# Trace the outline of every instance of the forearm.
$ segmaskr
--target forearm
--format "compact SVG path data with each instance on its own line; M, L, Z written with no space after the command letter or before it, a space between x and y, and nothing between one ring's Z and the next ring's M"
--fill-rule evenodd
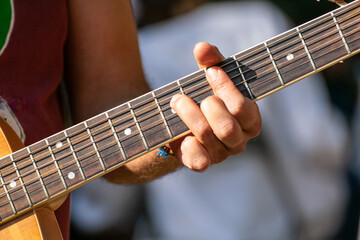
M76 123L98 114L149 91L148 87L143 74L137 40L137 36L135 24L131 11L130 0L123 1L109 0L105 3L100 0L70 0L69 5L70 18L69 27L69 32L66 55L66 78L69 94L73 120ZM105 177L109 180L118 183L139 183L149 181L172 171L179 167L180 163L173 157L164 158L156 156L156 152L152 152L141 157L112 172Z
M107 0L106 2L99 0L72 0L68 2L69 8L69 31L66 51L65 74L70 100L72 116L74 123L79 122L98 114L149 91L148 87L143 74L137 40L137 35L135 23L131 11L130 0L121 1L113 0Z
M166 157L159 155L157 155L157 151L152 151L128 163L124 166L117 169L104 176L108 181L121 184L136 184L148 182L155 179L163 176L169 173L174 171L182 166L183 166L174 156L170 155Z

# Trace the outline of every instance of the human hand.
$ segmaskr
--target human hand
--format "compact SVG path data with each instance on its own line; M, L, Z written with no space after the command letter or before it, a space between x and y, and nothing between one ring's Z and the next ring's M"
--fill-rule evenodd
M216 95L208 97L201 102L200 108L196 105L194 101L185 95L177 95L173 97L170 105L189 128L192 133L170 144L176 157L186 166L196 171L202 171L208 168L212 164L216 164L221 162L229 156L243 152L249 139L255 137L260 133L261 125L261 117L257 105L251 100L243 96L223 70L218 67L212 67L207 70L207 79L209 83ZM198 43L194 49L194 56L200 68L211 67L224 59L216 47L207 43Z

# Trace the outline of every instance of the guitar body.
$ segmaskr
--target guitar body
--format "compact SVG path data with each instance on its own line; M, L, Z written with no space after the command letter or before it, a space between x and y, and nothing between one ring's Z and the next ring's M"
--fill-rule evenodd
M0 226L0 239L13 240L31 239L34 240L47 239L54 240L63 239L54 213L54 209L61 205L66 198L66 196L53 202L53 204L49 204L44 207L35 209L9 222ZM0 158L24 147L24 145L12 129L5 121L0 118Z
M59 240L63 239L59 228L53 211L47 208L39 208L33 210L30 212L5 224L0 226L0 239L17 240L23 240L27 239L38 240Z

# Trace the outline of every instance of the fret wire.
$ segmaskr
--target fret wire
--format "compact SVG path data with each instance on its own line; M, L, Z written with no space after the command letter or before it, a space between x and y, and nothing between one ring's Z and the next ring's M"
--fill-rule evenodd
M311 28L316 26L316 25L320 26L319 25L327 20L326 18L322 19L319 20L321 21L315 21L313 20L313 23L308 25L309 26L304 27L303 31L304 30L307 30ZM272 44L277 44L284 40L288 38L290 38L298 34L299 33L294 33L288 34L284 33L286 34L281 34L278 36L284 35L283 37L279 39L275 42ZM251 51L245 55L248 57L255 53L257 51ZM320 28L318 32L319 32L323 30L329 26L327 25L326 24L325 28ZM324 15L319 17L329 17L331 16L325 16L329 14ZM306 23L303 24L296 28L297 29L300 27L305 25ZM315 33L311 35L309 36L313 36L318 33L315 32ZM258 59L259 58L255 58L254 61ZM311 21L307 23L311 23L312 21ZM292 42L288 43L291 44ZM226 63L228 64L232 63L230 62L231 63Z
M114 127L111 119L109 115L108 116L108 112L105 112L105 114L108 120L108 122L110 126L113 133L113 135L119 148L124 160L128 159L127 158L126 155L122 146L119 138Z
M35 170L39 178L39 180L43 189L47 199L51 198L50 197L48 192L44 184L43 180L36 164L35 159L34 159L32 154L29 148L30 147L26 147Z
M333 13L332 11L331 13L331 17L332 15L333 21L334 21L339 34L341 38L348 53L348 54L352 54L351 53L350 47L349 47L347 42L346 39L345 39L342 31L334 14Z
M60 169L56 159L54 155L50 145L47 138L46 140L45 138L45 141L48 147L48 149L53 160L53 162L56 168L61 180L63 184L65 189L67 190L68 188L64 178L63 177Z
M245 82L251 80L254 78L250 78L252 79L249 79L242 83L240 83L237 85L243 84L247 83ZM262 83L260 83L257 85L253 87L258 87L262 85L263 84L265 83L260 82ZM301 56L305 56L307 54L303 55L299 55ZM234 67L233 69L229 70L231 71L235 69ZM322 45L320 46L318 47L320 47L324 46ZM281 65L280 67L282 67ZM210 89L209 90L210 92Z
M315 72L317 69L313 59L307 46L304 39L302 34L299 28L297 27L296 26L296 31L297 31L300 38L303 46L309 59L312 66Z
M311 27L319 23L314 23L310 25L307 27ZM316 69L315 65L314 65L312 60L311 60L310 60L313 66L314 70ZM355 5L351 7L354 8L354 6L357 7ZM311 57L309 58L311 59ZM350 9L350 8L349 7L349 9Z
M169 135L170 139L173 139L173 136L169 127L166 119L163 113L157 98L156 97L155 93L153 92L155 91L151 91L153 97L159 111L165 125L167 131Z
M4 191L7 196L8 199L14 215L17 213L16 209L7 189L6 185L2 176L0 172L0 179L2 186L3 184Z
M153 100L153 98L148 97L148 98L139 102L133 103L132 107L133 109L141 107L139 108L143 107L142 106L152 102ZM149 92L145 94L138 97L139 98L143 97L145 95L151 93ZM137 100L137 98L136 98L131 101ZM151 108L151 106L146 107L149 108ZM125 111L127 111L126 109ZM121 116L121 113L120 114Z
M274 66L275 59L273 58L272 60L270 57L270 61L265 59L269 58L269 54L268 52L265 54L261 56L265 57L261 59L263 59L266 61L262 62L259 64L252 66L252 68L248 70L243 71L242 73L244 74L249 73L253 71L255 71L270 64ZM249 66L249 63L253 61L248 61L250 62L244 62L244 66ZM251 77L253 78L247 79L244 81L247 82L254 79L255 76ZM260 72L263 73L270 73L266 71L264 72ZM277 69L276 67L275 70ZM273 71L272 69L271 71Z
M287 34L289 35L283 34L284 35L283 37L279 39L275 42L272 44L276 44L287 38L295 36L295 35L299 33L294 34L296 33L292 34ZM319 22L313 22L315 23L311 24L305 28L304 29L304 30L308 29L317 25L319 25ZM328 28L329 25L327 25L324 27L319 29L318 32L319 32L327 28ZM250 52L245 56L251 56L249 55L256 51L252 51L254 52ZM326 19L322 19L320 23L323 23L325 20ZM316 33L309 36L313 36L318 33L314 32ZM287 45L291 44L293 42L289 42ZM298 33L299 31L299 27L297 27ZM302 39L303 39L301 35L300 37ZM258 59L257 57L254 61ZM281 36L281 35L282 34L278 35ZM326 16L329 17L331 16ZM232 62L228 63L229 64ZM260 55L259 57L261 57Z
M252 90L253 89L257 87L259 87L276 78L278 76L274 76L268 81L259 82L257 85L252 86ZM247 80L245 81L248 81L253 79L255 78L251 78ZM239 83L238 85L245 84L243 83ZM288 71L283 73L286 74L288 72L290 72ZM296 69L294 68L290 70L290 71ZM307 63L303 63L302 65L306 64ZM300 55L301 57L305 55ZM284 67L282 66L280 65L280 67ZM264 73L266 73L265 71Z
M299 34L303 44L305 46L305 50L307 50L306 52L307 52L309 58L314 69L315 71L316 69L315 65L314 63L307 48L306 45L303 40L301 33ZM314 23L308 26L307 27L307 28L315 26L315 25L319 23ZM290 36L288 35L286 36L284 36L284 38ZM322 22L326 21L323 18ZM297 34L293 34L294 37ZM297 28L298 32L300 31ZM225 64L229 64L231 63L227 63ZM180 83L179 86L181 87Z
M197 85L200 85L205 82L208 84L206 77L207 68L203 68L203 71L205 76L201 75L199 79L200 80L204 77L205 77L205 81L203 81L199 84ZM211 88L212 93L215 97L216 96L216 92Z
M314 38L310 40L311 36L312 38L311 34L308 34L308 38L309 38L306 42L307 46L316 45L317 42L319 42L319 38L321 41L327 38L331 38L331 36L337 34L338 32L338 30L333 27L335 26L330 26L328 27L323 29L324 31L329 29L329 30L326 34L322 33L320 38L317 37Z
M149 147L146 141L140 126L133 110L131 106L130 102L127 103L131 113L133 117L133 118L138 130L143 142L146 149L147 150L149 150Z
M261 82L257 85L253 86L252 89L256 88L257 87L262 87L260 86L264 84L268 81L264 82ZM242 83L237 84L240 85L244 83ZM304 62L302 65L305 64ZM291 69L293 70L296 68ZM338 47L337 49L339 49ZM342 57L341 59L343 59Z
M200 79L205 76L203 75L199 76L197 76L196 79ZM252 78L250 79L249 79L245 81L244 80L244 84L248 82L247 81L254 79ZM229 71L231 71L237 68L234 68ZM181 86L179 83L177 84ZM192 87L194 88L197 86ZM163 101L161 102L166 102L164 101ZM266 72L265 71L265 73L266 73Z
M331 39L333 40L330 40L326 42L325 43L325 44L320 45L314 48L313 50L316 51L323 48L325 46L333 43L338 41L340 40L335 39ZM287 66L285 65L289 63L284 63L284 64L280 66L279 64L279 67L282 67ZM301 54L297 56L302 57L306 55L301 55ZM321 55L318 57L322 57L325 55ZM302 45L305 46L307 45ZM296 50L298 50L297 48Z
M318 25L319 25L327 20L326 18L320 19L323 17L328 17L330 16L325 16L329 14L325 14L316 19L312 19L314 20L307 22L310 23L312 23L302 29L305 30L307 30ZM284 34L283 38L278 39L274 44L280 43L282 41L287 38L293 37L293 36L297 35L297 33L294 33L290 34ZM352 10L358 6L355 5L354 2L351 3L347 3L349 4L345 7L348 8L345 10ZM249 52L248 54L247 52L247 57L255 53L253 52ZM303 24L297 27L297 30L300 26L301 27L308 23L306 23ZM339 8L341 9L339 9L333 11L341 10L344 8ZM354 4L353 6L350 5ZM280 33L279 37L281 35ZM324 29L319 29L322 30ZM359 5L358 3L357 5Z
M191 83L189 84L195 84L190 86L185 90L187 92L186 95L189 96L194 93L195 93L201 88L205 86L209 86L209 84L206 78L206 70L205 67L202 73L202 74L193 79L194 81ZM173 97L171 97L165 100L164 101L171 99ZM198 96L200 95L196 95L193 97ZM213 94L215 95L214 91ZM161 105L161 102L160 103Z
M326 37L328 37L335 34L335 33L339 33L339 29L341 31L340 27L336 25L339 25L339 23L336 18L335 15L334 16L332 12L331 14L332 18L328 20L330 22L321 27L317 28L317 31L312 30L312 31L308 33L308 37L310 38L316 36L316 34L321 33L321 37L320 38L316 37L311 41L307 41L308 45L310 45L314 43L319 41L319 39L323 39ZM321 32L326 31L324 30L329 30L329 32L325 34ZM334 28L334 24L333 26L334 22L337 28ZM304 31L303 29L302 31Z
M106 169L106 168L102 158L99 151L93 138L88 125L85 120L84 124L87 130L88 136L89 134L90 141L91 141L95 151L100 163L103 170L104 172Z
M23 181L19 172L15 161L13 157L13 155L10 155L11 160L15 169L17 175L23 190L25 194L25 196L28 202L30 207L32 207L33 204L32 203L29 195L26 189Z
M243 79L243 82L252 100L254 100L255 99L251 91L250 90L250 89L243 73L240 65L235 55L232 56L232 57L235 61L240 74L242 79ZM230 71L232 71L231 69Z
M82 168L78 159L75 152L72 144L68 135L66 131L63 131L64 134L67 142L71 151L72 154L77 166L78 166L78 168L83 180L85 180L86 179Z
M184 95L185 95L185 93L179 80L176 81L177 83L181 93Z
M284 86L284 82L279 71L277 66L274 60L270 50L267 43L265 41L264 44L268 53L272 63L277 74L282 86Z
M296 29L298 33L295 34L299 35L305 49L311 61L312 59L310 53L305 43L301 33L300 32L299 28L294 28ZM277 50L282 50L289 46L293 46L291 45L298 40L294 40L282 46L283 47ZM250 64L260 59L260 58L266 56L264 55L259 55L259 56L246 63L245 65ZM289 35L282 37L281 40L285 40L287 37L291 37L296 35L294 34L289 34ZM330 25L326 25L326 26L319 29L318 30L317 32L321 32L323 30L328 28L329 26ZM272 43L272 45L275 45L281 41L277 40L276 42ZM308 36L314 36L318 33L315 32L315 34L311 34ZM313 67L315 71L316 69L315 64L313 64ZM230 64L233 62L230 62L226 64ZM298 50L298 48L295 48L295 50ZM275 58L274 58L274 60L279 60ZM257 65L260 67L263 65ZM246 71L242 73L245 73L249 71ZM337 32L338 31L334 31L333 33ZM249 55L249 54L250 53L246 54ZM244 58L246 57L244 56L243 56ZM255 52L257 51L252 51Z

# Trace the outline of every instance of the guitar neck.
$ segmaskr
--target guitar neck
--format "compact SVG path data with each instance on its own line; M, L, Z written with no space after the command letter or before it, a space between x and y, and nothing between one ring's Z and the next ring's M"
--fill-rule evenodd
M0 221L4 222L30 209L34 208L63 194L69 192L90 181L103 175L148 152L189 132L187 127L170 107L170 100L174 94L186 94L199 104L204 99L214 93L208 84L205 75L205 70L200 70L196 72L85 121L0 159ZM219 64L227 73L244 96L256 101L293 83L322 70L359 52L360 46L360 1L355 1L347 5L288 31L254 47L234 55Z

